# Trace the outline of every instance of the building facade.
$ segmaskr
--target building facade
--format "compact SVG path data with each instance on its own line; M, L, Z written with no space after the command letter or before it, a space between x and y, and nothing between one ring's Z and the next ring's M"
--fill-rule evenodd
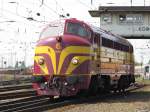
M146 6L100 6L98 10L90 10L89 12L92 17L99 17L100 19L100 26L101 28L111 32L122 36L128 38L142 38L140 39L147 38L145 39L150 38L150 7Z

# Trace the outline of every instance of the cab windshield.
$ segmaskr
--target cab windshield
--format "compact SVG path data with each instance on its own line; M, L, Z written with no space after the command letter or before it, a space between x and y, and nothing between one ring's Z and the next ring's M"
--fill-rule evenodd
M56 36L63 35L64 31L65 22L63 21L58 21L56 22L51 23L41 32L40 36L40 40L41 39L48 37L52 37Z
M89 37L90 33L90 32L87 31L85 27L84 28L81 24L77 23L68 22L67 25L67 32L66 30L67 33L79 36L84 37Z

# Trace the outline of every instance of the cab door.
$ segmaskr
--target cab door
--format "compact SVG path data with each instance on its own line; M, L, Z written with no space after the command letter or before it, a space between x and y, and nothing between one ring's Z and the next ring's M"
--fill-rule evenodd
M94 67L96 74L100 73L100 34L96 33L95 32L93 39L93 49L94 55L93 59L94 63Z

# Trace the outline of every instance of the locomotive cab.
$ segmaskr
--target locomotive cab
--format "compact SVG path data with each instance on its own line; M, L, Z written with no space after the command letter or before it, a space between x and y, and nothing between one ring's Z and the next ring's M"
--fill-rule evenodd
M46 26L48 27L44 28L39 37L39 40L41 40L45 38L49 38L50 36L50 38L58 36L62 36L64 33L65 26L65 22L65 21L63 20L59 21L53 22Z
M65 34L69 34L79 36L82 38L84 38L88 40L90 40L92 32L91 31L85 24L81 23L79 23L67 21L66 25L66 29Z
M81 21L79 21L75 19L69 19L62 22L58 22L58 24L54 24L54 23L47 26L42 32L40 36L40 40L39 40L35 50L34 65L33 83L33 87L37 90L38 94L42 94L57 95L67 96L74 95L81 89L87 89L89 85L90 81L91 63L91 57L92 53L90 40L91 36L91 32L87 25ZM41 88L38 91L37 88Z

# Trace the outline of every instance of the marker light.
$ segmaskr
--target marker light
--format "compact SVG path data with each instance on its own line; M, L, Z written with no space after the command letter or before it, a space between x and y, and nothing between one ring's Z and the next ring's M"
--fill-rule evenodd
M79 63L79 60L77 58L73 58L71 62L73 62L71 63L75 65Z
M44 58L40 58L38 61L39 64L42 65L44 64Z

